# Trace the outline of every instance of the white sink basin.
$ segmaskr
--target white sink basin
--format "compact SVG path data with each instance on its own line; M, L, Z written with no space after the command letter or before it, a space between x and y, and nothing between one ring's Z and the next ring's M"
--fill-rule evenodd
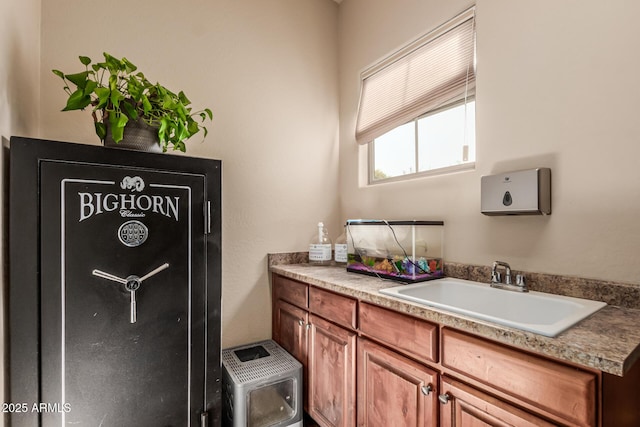
M604 307L607 303L583 299L556 295L532 291L525 293L493 288L488 284L452 278L445 278L424 282L379 290L384 294L480 319L547 336L553 337Z

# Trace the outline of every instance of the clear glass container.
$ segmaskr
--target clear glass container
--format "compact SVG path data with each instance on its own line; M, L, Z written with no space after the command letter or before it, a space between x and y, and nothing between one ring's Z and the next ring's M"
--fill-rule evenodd
M338 238L337 236L334 246L334 259L335 263L339 266L346 266L348 259L348 248L346 234L346 223L342 233Z
M371 275L409 283L424 281L443 277L443 239L444 221L396 221L374 220L347 220L347 238L348 252L347 271Z
M309 246L309 263L316 265L329 265L332 260L332 243L327 230L323 223L319 222L317 226L317 230L312 237Z

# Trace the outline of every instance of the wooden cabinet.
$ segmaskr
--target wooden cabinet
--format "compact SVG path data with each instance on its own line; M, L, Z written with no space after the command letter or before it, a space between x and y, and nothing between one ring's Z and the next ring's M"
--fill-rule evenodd
M499 393L508 396L511 401L559 422L583 426L593 426L597 425L596 410L596 397L597 377L595 373L585 371L457 331L445 328L442 332L442 365L463 376L484 384Z
M426 321L367 303L360 303L359 316L360 329L363 334L389 346L420 361L433 362L438 362L438 325Z
M317 316L310 315L310 333L308 359L309 373L309 387L308 412L320 425L328 427L346 427L355 425L355 389L356 333L328 322Z
M316 288L311 287L309 290L309 308L310 312L314 313L339 325L355 330L357 327L357 301L351 298L345 297L331 292Z
M273 275L273 338L305 366L305 409L321 427L432 426L542 426L559 425L589 427L638 426L640 410L637 385L640 380L640 363L623 378L575 366L424 320L416 317L283 277Z
M358 341L358 378L357 397L358 401L357 410L358 427L381 427L394 426L417 427L428 427L437 426L437 405L438 373L410 359L361 337Z
M273 339L277 342L288 352L301 362L305 371L307 370L307 338L308 312L283 300L276 300L274 304L274 312L273 316L278 319L275 323L276 327L272 331Z
M334 293L311 287L306 284L273 274L272 287L273 300L272 329L272 338L304 365L304 408L321 427L355 427L355 417L356 333L357 301Z
M524 411L506 402L450 378L443 377L441 383L441 390L440 427L447 427L507 426L528 427L550 427L555 425L530 413Z
M308 365L307 361L308 335L308 285L274 274L272 285L272 339L292 355L303 365L304 401L304 407L307 411L308 391L306 385L308 381Z
M280 276L274 275L272 293L272 336L275 341L302 363L305 371L305 383L306 381L307 360L308 298L308 285Z
M309 304L309 298L308 285L304 283L281 276L275 274L273 277L272 287L273 301L283 300L301 308L308 308Z

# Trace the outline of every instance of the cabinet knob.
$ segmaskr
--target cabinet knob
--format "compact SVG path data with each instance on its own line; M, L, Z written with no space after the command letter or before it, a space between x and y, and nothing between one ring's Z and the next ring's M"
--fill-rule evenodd
M300 320L299 318L298 323L300 326L304 326L304 322L301 318Z
M447 404L451 398L451 396L447 393L446 393L438 396L439 401L443 404Z
M429 395L433 390L432 386L433 385L429 384L425 386L423 386L422 385L421 390L424 395Z

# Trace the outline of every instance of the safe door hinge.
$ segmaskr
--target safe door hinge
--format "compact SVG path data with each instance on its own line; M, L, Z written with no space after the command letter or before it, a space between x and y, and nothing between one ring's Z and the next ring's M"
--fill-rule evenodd
M201 414L201 427L208 427L208 412L204 412L202 413Z
M210 234L211 232L211 203L210 201L206 201L205 206L205 234Z

